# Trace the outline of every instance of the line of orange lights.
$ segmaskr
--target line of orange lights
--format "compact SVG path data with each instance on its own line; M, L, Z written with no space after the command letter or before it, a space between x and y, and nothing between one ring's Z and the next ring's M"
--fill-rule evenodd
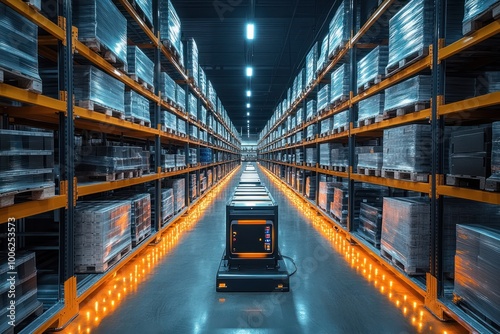
M93 329L97 328L102 320L113 313L124 301L126 296L137 293L139 285L147 280L154 273L154 269L161 263L176 246L182 235L191 230L200 220L206 210L220 192L224 189L234 173L240 169L236 168L227 177L222 180L208 193L191 208L188 215L181 218L170 226L162 233L160 242L147 248L142 251L119 270L115 274L112 279L101 287L80 305L79 316L65 328L64 332L70 334L90 333Z
M375 290L389 299L403 314L415 328L417 333L435 333L436 329L432 326L437 320L425 307L422 300L413 292L400 282L396 276L381 265L370 255L366 253L363 249L349 242L343 233L338 231L326 218L319 214L316 210L312 209L308 203L287 185L276 176L263 167L261 168L269 177L269 178L290 201L314 228L321 233L323 237L329 241L331 245L345 260L355 272L361 275L374 286ZM443 334L451 333L448 331L438 331Z

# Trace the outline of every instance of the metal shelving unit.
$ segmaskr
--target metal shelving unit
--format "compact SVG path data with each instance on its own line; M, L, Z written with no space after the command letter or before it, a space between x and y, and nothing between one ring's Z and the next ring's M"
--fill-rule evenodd
M494 20L476 31L446 45L448 16L451 6L463 6L463 1L459 4L444 0L434 2L434 38L432 44L428 46L429 52L407 66L358 93L355 84L355 70L359 56L365 55L367 50L387 41L371 41L372 32L387 28L389 19L409 1L366 1L350 0L352 26L359 28L352 31L350 41L330 59L326 68L318 74L316 79L280 117L276 117L274 124L270 121L258 144L258 158L262 165L272 173L281 168L285 168L285 177L281 181L311 204L337 228L345 233L346 238L358 244L410 286L425 299L425 306L441 319L451 317L472 331L485 332L492 329L469 312L465 312L451 301L449 279L445 278L442 262L444 253L443 216L443 197L457 198L500 206L500 193L445 185L443 168L444 142L439 140L444 133L445 125L469 119L481 123L488 123L500 119L497 108L500 104L500 92L495 92L446 104L443 89L447 77L455 73L448 65L453 63L462 65L462 72L469 72L467 65L480 72L482 63L475 64L470 54L480 50L483 64L494 63L489 67L500 71L497 46L500 38L500 20ZM359 182L426 194L431 200L431 230L430 269L424 278L411 277L381 256L380 251L359 236L352 228L354 197L353 188L354 182ZM430 124L434 141L432 167L428 182L417 182L357 174L353 167L354 147L357 141L382 137L383 130L406 124ZM379 93L401 81L422 73L432 75L433 91L430 107L370 124L357 127L357 104L367 98ZM288 177L287 173L295 173L300 171L348 180L350 202L347 228L337 223L311 199L305 198L303 189L298 191L285 181ZM349 63L351 70L351 92L348 100L326 110L294 128L281 131L289 116L294 116L305 100L328 79L327 74L337 67L340 62ZM277 160L279 156L294 154L295 149L301 148L304 153L306 147L319 148L319 143L347 143L350 150L349 168L345 173L323 168L318 164L311 166L301 163ZM289 143L288 139L312 124L319 126L320 122L345 110L350 110L349 130L338 133L330 133L307 140ZM365 21L360 22L360 12L370 13ZM278 130L279 136L271 137Z
M226 123L230 120L222 116L190 79L175 57L160 41L158 30L158 17L154 17L154 25L147 24L128 0L115 0L114 4L121 10L134 32L129 41L148 51L150 58L154 58L156 79L162 70L167 71L205 106L208 113L224 128L228 135L224 136L208 126L190 118L188 114L163 100L156 85L156 92L149 91L78 40L78 29L72 26L72 0L57 0L56 19L50 19L28 2L20 0L0 0L5 4L37 25L45 33L39 36L40 54L58 66L60 99L34 93L5 83L0 83L0 98L9 101L16 101L15 105L3 107L2 112L12 124L23 124L58 130L59 161L67 161L61 167L59 184L56 184L56 196L37 201L30 201L0 208L0 223L6 223L11 216L19 220L45 213L54 213L59 222L59 269L57 283L57 295L54 304L25 328L23 332L40 333L46 330L61 328L78 314L78 305L118 270L122 266L151 242L159 238L161 233L188 211L216 185L239 165L241 142L233 125ZM77 278L73 269L73 232L73 212L78 199L85 196L151 183L155 185L157 199L161 196L161 180L184 175L186 182L186 207L171 218L166 225L161 224L159 215L152 219L152 234L104 274L89 274L83 279ZM147 144L155 147L156 165L152 172L136 177L108 182L78 183L74 173L74 132L83 130L93 131L143 146ZM72 98L73 81L72 77L74 61L92 64L121 82L128 88L147 98L149 102L156 105L155 119L151 119L151 127L116 118L75 105ZM205 147L224 154L224 160L202 165L199 161L196 165L179 168L172 171L162 171L159 164L161 148L172 145L184 149L187 160L188 148ZM188 129L191 124L206 132L211 140L203 141L161 130L159 110L167 110L185 121ZM199 180L200 171L212 171L214 177L212 186L201 195L198 187L197 198L190 200L188 189L189 174L196 174ZM158 9L158 0L153 0L153 8ZM158 214L160 201L156 201Z

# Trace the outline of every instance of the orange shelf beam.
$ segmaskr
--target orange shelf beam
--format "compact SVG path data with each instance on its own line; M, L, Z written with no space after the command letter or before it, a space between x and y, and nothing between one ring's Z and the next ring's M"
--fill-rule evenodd
M497 105L500 105L500 91L491 93L476 97L456 102L442 105L438 105L438 114L442 116L442 115L446 115L456 113L472 111L477 109L484 108Z
M67 207L67 195L57 195L50 198L43 200L35 200L17 204L11 206L5 207L0 209L0 221L2 224L7 222L9 218L19 219L43 213Z
M355 181L369 183L389 187L397 188L402 189L430 194L432 185L430 183L416 182L401 180L378 177L372 176L368 176L354 173L350 173L350 178Z
M113 190L128 187L145 183L157 180L159 177L159 175L156 173L134 178L120 180L116 181L103 182L88 184L79 184L77 188L77 194L79 197Z
M459 198L493 204L500 205L500 192L489 192L481 190L472 189L443 185L437 186L437 191L438 195L454 197Z

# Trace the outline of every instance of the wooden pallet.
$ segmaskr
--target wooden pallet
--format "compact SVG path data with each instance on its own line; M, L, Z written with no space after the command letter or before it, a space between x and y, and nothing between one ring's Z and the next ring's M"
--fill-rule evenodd
M125 116L123 112L107 107L103 105L90 100L80 100L82 101L78 101L78 106L83 108L104 114L107 116L113 117L124 120Z
M152 30L153 30L153 23L149 21L149 20L145 14L135 0L129 0L129 2L135 10L136 13L148 27Z
M139 77L135 74L131 74L130 76L132 80L133 80L143 87L145 89L153 93L154 93L154 86L149 83L148 83L141 78Z
M385 249L386 248L382 245L381 244L380 253L381 251L381 256L390 262L396 267L407 273L409 275L414 276L425 275L425 274L427 270L422 269L414 266L409 266L405 264L405 263L402 259L398 259L396 255L392 253Z
M379 115L375 117L375 122L377 123L387 119L403 116L407 114L420 111L429 108L431 102L425 101L421 102L418 102L408 105L394 109L384 111L382 115Z
M340 51L345 47L348 42L348 40L344 40L340 42L338 46L333 49L332 52L328 51L328 55L327 56L328 60L333 60Z
M411 65L412 64L425 57L429 54L429 48L427 47L423 47L423 48L408 55L395 64L386 67L386 72L385 76L388 77Z
M132 246L131 244L126 246L120 251L120 252L113 257L107 261L101 264L98 264L94 266L75 266L75 272L82 273L101 273L105 272L110 268L121 260L125 255L131 251Z
M349 167L343 166L330 166L330 170L340 172L347 172L347 168Z
M45 186L41 187L36 187L32 188L20 189L14 191L10 191L5 193L0 193L0 208L1 208L13 205L15 202L16 198L20 199L20 197L26 197L31 200L43 200L55 196L55 186Z
M358 94L360 94L367 90L371 87L379 83L384 79L384 75L383 74L379 74L375 76L377 77L371 79L362 86L360 87L358 87Z
M462 27L462 31L464 36L469 35L475 32L492 21L498 19L500 16L500 3L496 3L482 13L471 19L463 23Z
M365 228L361 226L359 226L358 229L358 235L364 240L369 243L376 248L380 249L381 243L380 245L380 240L375 240L375 238L371 235L367 233Z
M132 117L134 116L125 116L125 120L126 120L135 124L140 124L138 125L144 126L151 127L151 123L143 119Z
M357 169L357 173L363 175L369 176L373 176L380 177L381 175L381 169L364 168L358 167Z
M487 327L491 333L500 333L500 323L498 323L484 315L482 311L478 309L468 302L466 298L463 298L457 294L453 293L453 302L459 306L460 306L463 311L477 320L487 325Z
M132 247L135 247L141 243L148 237L151 235L151 231L147 232L149 233L145 233L141 235L134 240L132 240Z
M161 41L164 47L168 49L174 58L178 62L180 67L183 69L184 69L182 65L181 65L179 61L180 59L180 55L176 48L173 45L170 40L163 40Z
M348 130L348 126L344 126L346 125L342 126L338 128L333 129L333 134L338 134L344 132Z
M429 178L429 173L425 173L408 171L394 170L386 169L382 169L381 174L382 177L387 178L393 179L410 181L417 182L428 182Z
M357 127L367 126L374 123L380 122L380 121L381 120L376 118L381 115L378 115L374 116L370 117L360 120L358 120L357 125Z
M332 100L330 105L333 107L331 108L333 108L337 107L348 100L349 100L349 96L347 95L343 95L333 101Z
M498 178L491 177L487 179L486 180L484 189L487 191L499 192L500 190L500 179Z
M40 79L32 78L28 76L24 75L17 71L11 70L1 67L0 68L0 83L5 83L34 93L41 94L42 92L42 82Z
M102 57L116 68L126 73L128 72L128 68L126 63L119 59L115 53L111 50L110 50L105 46L98 40L94 38L89 38L91 39L87 39L79 40L90 49L96 53L102 56Z
M467 188L483 190L485 189L486 177L477 176L457 175L451 175L447 174L446 177L445 184L448 185Z

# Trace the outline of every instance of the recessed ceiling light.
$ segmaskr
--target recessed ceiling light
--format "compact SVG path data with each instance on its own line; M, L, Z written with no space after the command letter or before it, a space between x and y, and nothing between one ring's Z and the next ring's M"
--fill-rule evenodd
M246 67L246 76L248 77L252 77L253 75L253 68L249 66L250 67Z
M246 27L246 36L248 40L253 40L255 36L255 25L252 23L248 23Z
M251 97L251 91L249 90L246 91L246 96L249 97Z
M247 103L246 106L248 108L250 108L251 104L250 106L250 103Z
M250 116L250 114L251 113L247 112L247 116Z

